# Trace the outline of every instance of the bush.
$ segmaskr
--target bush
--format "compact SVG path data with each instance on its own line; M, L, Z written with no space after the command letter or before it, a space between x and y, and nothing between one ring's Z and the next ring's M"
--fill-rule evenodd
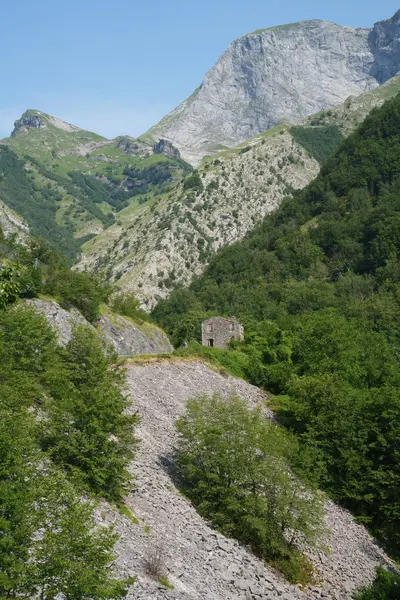
M176 460L179 478L186 494L193 500L201 515L209 519L227 536L233 536L250 546L262 559L290 561L291 569L287 568L294 580L305 580L307 571L305 564L301 562L295 549L297 540L307 538L310 543L317 537L322 521L322 504L316 495L291 473L291 467L298 456L298 447L293 437L286 433L263 415L260 408L251 411L245 402L234 395L224 400L217 395L211 397L203 396L188 402L186 414L178 420L177 427L180 435Z
M176 354L180 356L197 356L221 367L235 377L246 379L247 371L249 363L248 356L241 352L233 349L227 349L227 350L205 346L193 340L187 347L177 350Z
M183 186L185 190L191 189L198 190L203 190L203 184L199 175L197 171L195 171L184 180L184 184Z
M93 276L86 272L79 272L68 269L57 269L49 273L43 288L44 293L50 294L58 299L63 307L68 309L74 307L78 309L89 322L93 323L100 317L100 304L108 301L111 291L111 287L99 278Z
M131 318L140 322L149 320L149 316L144 310L140 309L140 305L139 301L133 294L125 293L120 293L112 296L111 306L114 311L120 314Z
M398 600L400 597L400 574L385 569L381 567L377 569L377 573L374 581L371 586L367 586L358 591L354 596L354 600Z

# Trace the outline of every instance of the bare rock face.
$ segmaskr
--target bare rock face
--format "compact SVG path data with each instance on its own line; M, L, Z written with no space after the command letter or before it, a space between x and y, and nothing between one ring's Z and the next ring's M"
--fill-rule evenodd
M393 18L376 24L372 30L351 28L324 21L312 20L253 32L235 40L205 77L200 87L186 100L149 131L148 135L155 139L163 137L178 147L184 159L197 165L202 157L223 146L231 147L285 120L292 122L344 101L350 94L355 96L374 88L396 74L400 65L399 35L400 27L400 11Z
M145 322L135 324L128 318L118 315L109 315L103 315L97 323L97 327L103 337L108 344L113 346L116 352L121 356L127 356L147 354L157 354L170 353L174 350L165 333L155 326Z
M144 143L136 139L129 136L119 136L114 142L116 147L123 150L124 153L128 155L136 155L150 152L151 147Z
M116 353L121 356L129 356L143 354L160 354L173 352L173 348L166 334L157 327L147 323L135 324L128 318L113 314L105 315L100 318L95 327L88 322L79 311L73 308L68 311L64 309L54 300L33 299L25 302L44 315L49 324L56 331L60 345L65 345L71 340L74 329L81 325L88 327L94 332L98 333L107 346L113 347Z
M93 331L95 331L94 327L84 318L78 310L74 309L68 311L62 308L56 301L52 300L33 299L25 301L27 304L44 315L50 326L54 329L57 334L60 345L65 345L71 340L74 328L78 327L82 325L92 328Z
M22 244L26 241L29 234L29 228L23 218L21 217L0 200L0 226L5 238L9 238L14 235L17 241Z
M46 127L46 118L37 112L26 111L21 117L20 119L16 120L14 124L14 128L11 134L11 137L15 137L19 132L27 133L30 128L42 128Z
M153 147L153 152L156 154L163 154L170 158L180 159L180 153L178 149L169 141L164 139L160 139Z
M400 9L392 18L377 23L371 32L369 38L369 42L373 53L375 57L375 61L373 69L373 73L379 84L383 83L399 73L400 63Z

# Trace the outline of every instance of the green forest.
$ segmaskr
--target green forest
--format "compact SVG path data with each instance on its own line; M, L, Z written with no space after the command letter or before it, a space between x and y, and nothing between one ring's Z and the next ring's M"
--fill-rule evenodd
M0 236L0 598L83 599L123 599L135 576L119 581L111 571L117 537L111 528L96 526L94 512L99 499L105 499L128 516L123 496L132 479L127 469L136 452L138 414L128 414L124 365L89 328L77 327L67 346L61 347L46 320L21 300L44 295L55 299L64 309L77 308L91 324L99 320L101 304L108 303L118 314L154 321L168 332L179 356L200 357L266 390L276 423L237 397L202 396L188 401L186 413L177 421L178 441L173 458L174 482L208 522L225 535L237 538L262 559L281 571L291 583L314 584L313 563L297 548L298 539L314 545L323 529L323 500L319 489L352 512L396 561L400 556L400 95L372 112L357 131L344 141L336 127L292 128L292 135L323 165L320 174L307 188L288 198L241 242L225 247L188 288L176 288L168 299L160 300L150 317L144 314L132 294L119 294L100 277L68 268L79 246L72 229L57 224L56 215L60 194L50 185L40 190L20 159L6 147L0 147L0 198L28 221L33 236L22 245ZM167 189L179 161L158 164L141 172L126 168L130 192L76 171L59 178L31 159L41 175L78 198L85 209L108 226L115 217L101 213L100 202L120 210L134 194ZM201 321L212 315L236 316L245 327L245 339L224 350L200 346ZM379 568L374 583L356 592L355 600L398 599L399 573ZM193 190L202 184L196 171L187 177L183 185Z
M125 413L128 401L124 392L125 371L115 355L105 349L98 335L87 327L77 327L68 345L61 347L45 318L19 299L36 296L40 292L54 295L65 308L76 306L92 323L99 317L99 305L108 298L110 290L105 284L87 274L70 271L64 258L39 241L33 239L26 248L3 239L0 246L2 261L0 279L0 598L38 598L52 600L61 594L66 598L117 600L124 597L133 577L124 581L116 579L110 571L117 537L110 527L97 527L93 512L98 498L105 498L117 506L121 505L130 476L127 467L134 454L136 443L134 427L138 419Z
M307 188L288 199L240 242L227 247L217 254L205 271L187 288L177 288L168 299L159 301L152 316L170 335L174 345L191 344L179 352L201 354L268 391L279 420L313 456L314 471L320 486L337 502L350 509L360 522L365 524L393 556L400 557L400 453L398 442L400 435L400 316L400 95L371 113L355 133L349 137L325 163L319 175ZM226 351L199 346L200 324L205 317L218 314L237 317L245 326L245 340Z

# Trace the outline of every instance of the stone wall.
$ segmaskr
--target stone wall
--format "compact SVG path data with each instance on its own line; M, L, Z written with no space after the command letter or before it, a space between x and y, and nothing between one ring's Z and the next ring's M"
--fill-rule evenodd
M215 317L204 321L202 324L202 344L206 346L215 347L224 349L228 347L229 341L233 340L243 340L244 332L242 325L233 317L229 319L221 317Z

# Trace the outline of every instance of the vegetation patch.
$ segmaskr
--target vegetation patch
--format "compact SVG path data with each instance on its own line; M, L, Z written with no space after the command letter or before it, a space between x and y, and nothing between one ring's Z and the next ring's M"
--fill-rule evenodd
M291 128L290 133L296 141L308 151L308 153L322 164L326 162L329 157L340 145L344 139L338 126L334 125L329 126L307 127L300 126Z
M323 166L319 176L305 189L288 198L241 242L226 247L213 258L204 273L187 288L175 289L167 300L160 300L152 315L172 338L176 347L200 336L200 321L209 316L234 314L245 325L245 341L234 350L243 353L244 368L249 381L276 394L280 422L296 434L301 446L316 452L314 463L318 467L320 485L334 500L351 509L359 521L367 525L394 556L400 556L400 518L397 482L400 476L398 454L400 414L398 349L400 344L400 94L371 113L357 131L345 141Z
M185 494L193 501L201 515L210 520L221 532L229 537L235 537L252 548L262 559L274 562L292 583L309 584L312 580L312 568L310 563L296 548L296 541L307 539L310 544L321 533L322 515L322 504L317 494L310 485L310 474L307 469L308 458L302 452L296 439L263 415L261 408L250 410L245 401L233 396L225 399L215 395L211 397L203 396L188 402L186 414L178 420L177 427L180 435L176 459L179 480Z

